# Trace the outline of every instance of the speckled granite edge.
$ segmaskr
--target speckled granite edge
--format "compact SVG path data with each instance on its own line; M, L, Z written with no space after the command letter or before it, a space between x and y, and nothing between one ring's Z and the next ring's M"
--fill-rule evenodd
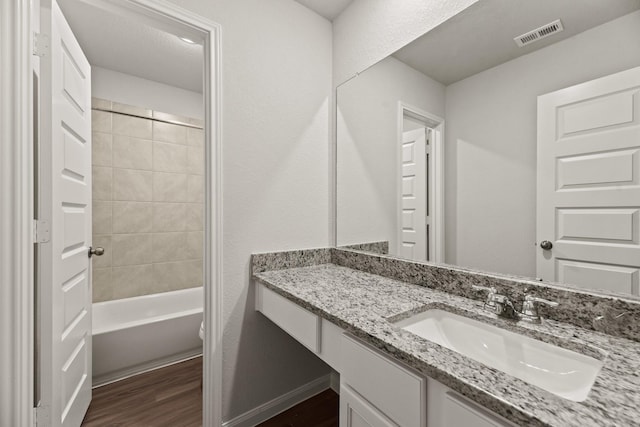
M525 290L539 297L560 303L554 309L540 304L539 310L542 317L568 323L580 327L630 339L640 342L640 301L615 296L606 296L565 288L553 283L540 282L479 272L441 264L436 265L411 261L387 256L346 249L334 248L331 252L331 263L338 265L413 284L427 287L459 296L482 301L486 298L486 292L472 290L472 284L488 287L494 287L501 293L508 296L518 306L524 298ZM593 322L598 316L603 316L600 320Z
M521 426L534 427L602 426L615 427L636 425L640 393L640 344L625 339L577 328L569 324L550 320L540 325L503 320L485 312L477 301L432 289L333 264L258 273L254 279L306 309L338 325L399 361L440 382L490 410ZM549 392L396 327L389 321L423 310L428 306L453 308L461 314L536 338L552 338L555 343L566 342L562 347L574 349L606 361L585 401L576 401L561 398Z
M317 249L310 249L276 252L251 254L251 271L252 275L266 271L278 270L331 263L331 248L319 248Z
M389 241L381 241L377 242L370 242L358 244L348 245L338 247L344 249L349 249L368 252L371 253L386 255L389 254Z

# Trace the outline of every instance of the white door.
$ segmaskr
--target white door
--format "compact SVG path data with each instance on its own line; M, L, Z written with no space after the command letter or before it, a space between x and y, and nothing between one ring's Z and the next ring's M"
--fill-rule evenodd
M429 198L427 181L428 171L428 153L429 149L428 138L429 129L422 128L402 133L403 139L401 149L401 185L399 229L399 246L398 253L400 257L415 260L429 260L429 240L428 236L430 224L430 219L428 214L429 204Z
M41 17L41 33L48 35L50 47L41 59L40 114L41 166L40 173L42 214L51 224L50 241L41 247L40 292L40 351L41 413L38 417L43 425L79 427L91 400L91 301L91 272L88 254L91 243L91 125L90 66L55 1L51 1L50 6L42 2Z
M537 273L541 279L563 282L591 289L600 289L639 295L640 285L640 67L629 70L541 96L538 100L538 187L537 238L538 242ZM541 243L549 249L541 249Z

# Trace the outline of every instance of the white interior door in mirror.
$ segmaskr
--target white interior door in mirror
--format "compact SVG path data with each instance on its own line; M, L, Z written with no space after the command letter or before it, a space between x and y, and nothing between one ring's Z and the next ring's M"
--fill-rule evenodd
M428 138L429 130L425 127L408 131L402 133L401 160L400 169L401 173L400 206L398 223L399 227L399 245L398 252L401 257L414 260L428 260L429 248L428 230L430 226L428 212L428 159L429 149Z
M50 7L43 2L41 13L42 30L50 37L50 51L41 58L41 143L46 147L42 160L49 175L42 177L42 192L50 199L47 208L51 223L51 237L42 269L41 320L42 324L41 359L41 406L47 413L51 426L80 426L91 399L92 342L91 337L91 272L88 252L91 242L91 91L90 66L56 2L52 0Z
M545 239L552 243L552 247L546 250L538 248L537 271L540 278L571 284L590 289L598 289L636 295L640 295L640 68L635 68L538 97L538 221L537 233L538 245Z

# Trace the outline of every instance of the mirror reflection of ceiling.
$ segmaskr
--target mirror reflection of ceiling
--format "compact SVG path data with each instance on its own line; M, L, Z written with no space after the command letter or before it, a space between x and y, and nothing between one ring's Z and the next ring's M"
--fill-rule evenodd
M189 44L181 40L169 27L160 29L142 22L121 16L112 12L80 0L59 0L60 7L80 44L91 65L112 70L184 89L202 93L203 81L203 50L201 44ZM184 34L183 36L195 40L198 35Z
M476 3L451 19L393 54L395 58L445 85L456 82L503 63L573 36L586 30L632 12L640 8L640 0L483 0ZM515 37L550 23L559 18L564 26L564 31L519 48L514 41Z
M351 4L353 0L295 0L299 3L314 11L320 15L324 17L330 21L333 21L345 8Z

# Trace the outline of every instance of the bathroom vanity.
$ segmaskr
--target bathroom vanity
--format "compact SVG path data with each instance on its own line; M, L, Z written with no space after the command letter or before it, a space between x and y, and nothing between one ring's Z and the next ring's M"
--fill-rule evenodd
M508 284L516 289L525 283L462 270L453 267L413 262L351 250L321 249L317 250L253 255L252 266L256 289L256 309L319 357L340 374L340 426L361 426L443 427L450 426L576 426L592 425L631 426L637 423L640 398L640 344L635 340L596 332L565 321L545 320L540 323L503 319L485 309L482 292L473 290L471 282L497 285L501 292L509 293ZM626 315L636 318L640 310L640 303L561 291L545 284L530 291L561 300L555 317L561 318L573 310L585 311L584 304L604 310L625 309ZM474 322L458 327L441 326L434 328L451 335L439 338L406 325L427 322ZM473 350L475 342L483 343L493 360L485 360ZM494 353L490 353L507 341L512 343ZM472 335L464 336L465 331L474 331ZM627 335L636 333L626 328Z

